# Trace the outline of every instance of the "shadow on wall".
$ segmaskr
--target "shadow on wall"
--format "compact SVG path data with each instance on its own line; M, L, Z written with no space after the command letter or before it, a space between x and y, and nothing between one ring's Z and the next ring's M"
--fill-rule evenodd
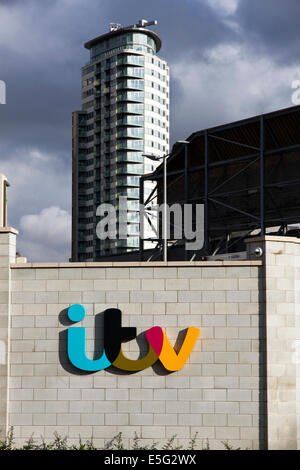
M267 360L266 327L266 283L265 265L259 271L259 296L258 300L259 304L259 449L264 450L268 448L268 442L267 403Z
M89 375L95 373L93 372L81 370L76 367L70 362L68 354L68 328L59 333L59 361L64 370L72 374L79 375ZM104 347L104 319L105 313L109 311L109 309L104 312L99 313L95 315L94 338L94 347L93 360L97 360L102 354ZM143 331L135 338L140 350L138 360L144 358L147 354L149 350L149 344ZM63 309L59 315L59 322L66 327L71 327L75 323L68 318L68 309ZM186 336L187 328L179 332L176 342L174 346L174 351L178 354ZM158 359L152 366L154 372L158 375L168 375L173 372L166 370ZM130 375L140 371L129 371L121 370L112 365L105 369L108 373L119 375Z

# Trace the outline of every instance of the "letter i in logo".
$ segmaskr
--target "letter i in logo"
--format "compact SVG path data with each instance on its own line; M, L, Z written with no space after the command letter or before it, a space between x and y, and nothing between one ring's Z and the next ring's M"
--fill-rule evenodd
M71 362L74 366L82 370L89 371L93 372L105 369L111 365L111 363L106 356L105 351L103 351L102 356L98 359L94 360L90 359L86 356L86 342L85 327L74 327L68 329L68 355ZM68 308L68 316L71 321L76 322L82 321L85 317L86 313L85 308L79 304L75 304Z

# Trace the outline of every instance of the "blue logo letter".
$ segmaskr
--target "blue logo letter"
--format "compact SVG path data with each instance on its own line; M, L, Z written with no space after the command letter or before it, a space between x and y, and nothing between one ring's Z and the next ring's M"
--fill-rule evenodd
M68 328L68 355L71 362L74 366L82 370L89 371L93 372L98 371L105 369L111 365L111 362L108 360L104 350L102 355L99 359L95 360L89 359L86 355L85 347L86 341L85 332L85 328L81 327L77 327L73 328ZM83 320L86 314L85 309L81 304L75 304L68 308L68 316L70 320L74 322L78 322Z

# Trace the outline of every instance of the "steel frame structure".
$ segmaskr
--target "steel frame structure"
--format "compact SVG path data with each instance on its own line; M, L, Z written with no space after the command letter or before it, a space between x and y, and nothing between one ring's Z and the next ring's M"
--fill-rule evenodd
M203 259L214 254L230 252L255 230L258 235L265 235L271 227L277 227L277 234L286 234L288 225L300 223L300 105L290 108L197 132L188 137L189 145L175 145L168 160L168 203L193 204L200 203L204 204L204 245L202 249L194 252L187 252L184 248L185 239L173 240L174 246L183 246L174 259ZM144 201L144 181L156 181L158 202L161 202L163 175L163 168L161 164L154 173L145 175L140 180L140 204L147 205L154 196L154 190ZM152 260L161 258L162 239L160 235L156 240L157 244L150 256ZM140 237L139 259L144 261L146 252L144 247L145 239ZM146 256L149 260L149 249Z

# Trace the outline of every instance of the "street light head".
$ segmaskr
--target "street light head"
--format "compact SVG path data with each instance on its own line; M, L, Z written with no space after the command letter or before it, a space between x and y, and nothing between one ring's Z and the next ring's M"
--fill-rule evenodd
M148 154L142 154L142 156L151 159L149 160L158 161L162 158L154 155Z

